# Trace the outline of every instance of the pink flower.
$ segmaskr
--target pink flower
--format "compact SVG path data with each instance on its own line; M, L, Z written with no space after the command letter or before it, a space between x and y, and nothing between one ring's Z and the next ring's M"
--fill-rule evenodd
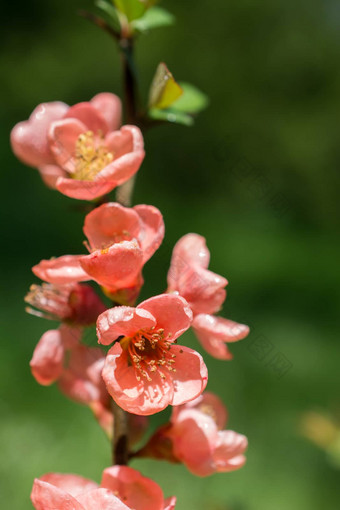
M118 131L121 121L121 104L118 97L109 93L97 94L90 102L79 103L71 107L61 102L44 103L38 106L33 112L28 121L21 122L14 127L11 134L12 149L18 158L28 165L38 168L45 183L72 198L91 200L107 193L133 176L138 170L144 157L143 136L136 126L124 126Z
M112 427L112 414L110 410L110 398L101 375L105 359L105 355L101 349L88 347L80 343L81 329L62 325L56 330L50 330L43 334L34 351L30 365L32 374L40 385L50 385L57 381L59 388L67 397L75 401L89 406L92 410L104 430L111 433Z
M226 297L226 292L224 288L228 283L226 279L208 270L210 255L204 238L196 234L186 234L176 244L173 251L170 268L168 274L168 292L177 292L186 299L192 310L194 315L192 326L198 339L207 352L215 358L227 360L232 359L232 355L225 344L245 338L249 332L249 327L211 314L219 311Z
M197 397L204 389L207 383L207 370L202 358L198 353L186 347L175 345L178 337L189 328L192 318L192 313L185 300L177 295L163 294L146 300L135 308L129 307L115 307L100 315L97 322L97 333L99 343L106 345L116 342L108 353L103 371L103 377L109 392L118 405L129 412L142 415L149 415L160 411L169 405L178 405Z
M95 322L99 314L103 312L106 308L92 288L88 285L82 285L75 283L60 285L55 285L48 283L44 283L41 285L31 285L29 293L25 296L25 301L29 304L34 307L33 309L29 307L26 309L29 313L53 320L59 320L70 323L80 325L89 325Z
M170 424L160 428L141 452L140 456L148 456L182 462L194 474L198 476L207 476L217 472L228 472L241 468L246 460L243 455L247 447L247 437L230 430L223 430L227 419L227 412L221 400L214 393L205 392L196 399L179 407L174 407Z
M76 475L68 474L49 473L35 480L31 495L32 504L36 510L49 510L53 509L64 510L170 510L175 509L176 497L165 500L161 488L153 481L143 476L135 469L125 466L114 466L104 470L100 486L91 480Z
M143 205L138 205L133 208L127 208L115 203L107 203L94 210L85 217L84 232L88 239L87 247L91 253L90 255L68 255L48 260L44 260L32 268L35 275L44 280L53 284L61 285L93 279L104 287L110 298L122 304L134 304L143 283L141 271L144 264L160 246L164 236L164 225L162 216L159 210L153 206Z

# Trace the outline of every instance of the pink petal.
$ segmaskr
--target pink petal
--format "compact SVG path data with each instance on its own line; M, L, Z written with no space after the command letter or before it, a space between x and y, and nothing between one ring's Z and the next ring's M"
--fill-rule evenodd
M179 414L184 410L190 409L194 409L208 415L213 418L215 422L218 429L220 430L224 428L226 424L228 416L226 407L222 401L218 396L211 392L206 391L195 399L192 400L181 406L177 406L173 408L171 418L171 422L175 423L177 419Z
M186 301L181 297L174 294L160 294L162 295L155 296L145 301L138 305L138 309L144 309L148 311L156 318L157 324L157 329L160 328L164 329L164 338L167 340L172 342L180 336L185 331L190 327L192 320L192 312Z
M179 239L174 248L173 251L170 268L168 274L168 281L169 291L176 290L178 279L185 269L186 270L193 265L197 265L203 268L207 268L209 264L210 254L206 244L205 238L197 234L192 233L186 235Z
M54 155L55 159L60 166L69 172L73 173L75 170L75 157L76 143L79 136L87 131L86 125L85 125L79 120L71 118L66 118L61 120L51 123L48 133L48 137L51 151Z
M135 151L123 155L108 165L95 176L94 182L100 181L111 181L112 189L117 186L122 184L131 178L139 169L143 160L145 155L144 151Z
M195 398L203 392L207 384L208 378L208 372L202 357L195 351L189 348L183 346L171 345L171 354L176 356L174 366L176 372L172 375L174 387L174 394L171 404L175 406L180 405Z
M199 476L205 476L206 472L206 466L210 465L215 446L218 440L218 432L214 420L210 417L204 414L194 410L186 410L180 413L179 418L170 430L170 434L173 444L174 455L185 464L190 471Z
M116 95L111 93L99 93L91 99L91 103L106 121L110 131L118 130L121 125L122 110L122 106L120 98Z
M63 194L71 198L82 200L93 200L106 194L113 190L117 185L116 183L105 179L95 179L94 181L80 180L69 178L58 177L56 184L56 188ZM99 172L98 176L101 174Z
M68 366L63 372L61 376L58 384L61 391L70 398L80 403L89 404L94 401L98 401L104 398L106 390L101 374L104 364L105 359L104 352L98 348L92 348L82 345L80 345L71 351Z
M177 289L182 296L187 300L191 307L194 314L201 313L215 313L220 310L226 296L226 292L224 288L228 283L228 282L225 278L210 271L197 266L183 271L178 281L178 287Z
M142 228L138 240L141 245L144 255L144 262L146 262L154 253L162 243L164 236L164 223L162 215L156 207L147 205L138 205L133 208L139 216L142 222Z
M62 332L59 330L50 330L43 334L34 351L32 359L30 363L31 370L33 375L39 384L46 385L50 385L59 378L62 372L63 368L64 355L65 351L62 336Z
M156 323L156 321L152 314L146 310L130 307L123 306L119 307L115 307L104 312L98 317L97 324L97 333L99 344L108 345L116 340L118 337L122 336L133 337L140 329L151 329Z
M162 510L173 510L175 507L177 499L175 496L174 496L167 498L164 502L164 509Z
M140 372L136 371L133 366L129 366L126 351L123 351L119 343L116 343L108 353L102 375L107 387L108 391L119 406L128 412L140 415L150 415L165 409L172 399L173 395L173 385L169 376L165 372L163 380L158 372L153 373L151 383L140 376ZM137 377L141 378L138 381Z
M14 127L11 133L11 142L13 151L18 158L25 163L31 166L36 167L43 165L54 163L54 157L50 150L47 138L47 133L51 123L59 119L65 114L68 109L67 105L61 102L42 103L34 109L28 121L21 122Z
M98 484L89 479L83 477L78 475L71 474L49 473L39 478L39 480L52 485L66 492L72 496L76 497L84 492L90 491L98 488Z
M104 488L100 488L95 490L85 493L78 497L78 500L84 510L130 510L130 507L126 506L118 497L109 490Z
M109 126L104 117L101 113L94 105L89 102L83 102L75 105L69 108L64 118L67 119L76 119L86 126L86 128L84 132L90 130L95 134L100 133L105 135L109 130Z
M44 183L49 187L53 189L57 188L56 187L56 183L59 177L64 177L66 174L65 170L64 170L60 167L56 165L45 165L43 166L39 166L38 169L41 177Z
M219 440L213 455L216 471L221 472L233 471L242 467L246 461L246 459L243 454L247 448L248 442L246 437L233 431L219 431Z
M120 499L126 503L129 508L139 510L163 510L163 494L161 488L152 480L143 476L136 470L127 466L114 466L104 470L102 479L101 486L110 489L113 493L117 494Z
M112 132L107 135L105 139L105 144L109 151L114 153L115 160L119 158L126 154L134 152L144 152L144 143L142 134L139 128L135 126L127 125L121 128L120 130Z
M124 207L117 203L106 203L95 209L86 216L85 219L83 231L89 241L91 248L96 249L101 249L106 248L112 244L125 240L130 240L138 237L141 227L141 223L137 213L133 209Z
M60 331L61 335L61 338L65 349L72 349L76 348L79 344L82 336L82 329L76 326L72 327L66 324L61 324L58 331Z
M85 510L83 506L74 498L66 492L48 483L35 479L31 494L31 498L33 505L36 510L50 510L54 509L63 510Z
M249 332L249 327L245 325L237 323L227 319L206 314L199 314L194 319L192 326L196 334L198 339L204 348L209 354L218 359L229 360L233 357L225 344L227 342L234 342L245 338Z
M100 284L115 289L125 288L138 283L139 279L138 277L143 264L143 255L141 250L135 241L122 241L124 242L114 244L105 250L98 250L87 256L81 257L80 262L81 266L87 274Z
M55 284L65 284L89 280L91 279L87 273L81 268L80 262L83 256L79 255L66 255L58 258L47 260L43 260L38 264L32 268L34 274L41 279L47 282Z

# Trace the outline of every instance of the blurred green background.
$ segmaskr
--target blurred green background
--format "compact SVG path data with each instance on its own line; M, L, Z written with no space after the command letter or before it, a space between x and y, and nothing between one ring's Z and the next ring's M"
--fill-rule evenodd
M194 83L211 97L210 107L200 115L194 127L166 126L149 132L146 137L147 156L138 176L134 202L154 204L165 214L166 240L145 269L143 298L164 291L172 246L181 235L195 231L205 236L212 255L211 269L227 277L230 283L223 316L252 325L250 338L232 346L234 361L221 363L205 355L210 374L209 388L222 396L230 412L229 427L249 437L248 463L242 470L200 480L181 467L146 460L132 463L161 484L166 495L178 495L177 510L334 510L338 508L339 471L326 453L302 437L298 429L302 413L311 410L325 411L339 417L339 338L337 325L340 281L339 211L340 9L336 0L259 0L173 1L162 4L177 16L176 27L154 31L139 40L137 54L144 97L158 61L165 61L177 79ZM27 366L38 338L54 324L25 315L23 297L34 278L29 268L44 257L83 252L82 213L72 200L44 187L36 171L19 163L11 153L8 140L12 125L27 118L37 103L59 99L70 104L88 99L100 91L121 92L120 62L113 42L107 35L75 14L77 9L91 6L91 1L19 0L2 5L1 97L2 249L1 275L0 442L0 488L2 508L30 509L29 494L34 477L49 471L75 472L99 481L102 470L110 464L109 445L87 409L65 399L55 387L41 388L33 379ZM261 360L255 345L265 340L272 350ZM185 343L201 350L190 332L184 336ZM151 420L153 426L166 418L168 411ZM281 363L272 367L278 355Z

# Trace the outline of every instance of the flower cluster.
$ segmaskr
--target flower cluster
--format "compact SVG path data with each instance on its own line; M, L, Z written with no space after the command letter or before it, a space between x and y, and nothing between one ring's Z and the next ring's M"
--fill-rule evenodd
M88 254L67 255L40 261L32 271L42 282L32 285L25 299L31 314L60 322L59 328L46 331L37 344L30 365L33 376L43 387L55 383L66 396L89 407L111 440L118 419L113 409L128 413L126 436L127 458L143 456L183 463L192 473L201 476L238 469L244 465L247 439L234 431L224 430L227 414L225 407L216 395L204 391L208 381L208 371L201 354L186 346L182 336L191 326L204 349L213 356L224 360L233 358L225 344L240 340L248 334L248 327L215 315L225 301L227 280L208 269L210 255L203 237L190 233L180 239L174 248L168 275L168 288L164 293L149 298L135 306L143 284L143 268L162 243L164 236L164 224L161 212L153 205L137 205L132 208L104 200L92 203L92 209L85 217L83 228ZM38 105L28 121L19 123L12 131L11 139L14 152L24 162L37 168L46 184L73 198L91 200L105 195L132 177L138 170L144 157L143 138L137 126L121 126L121 103L115 95L103 92L91 100L71 107L59 102ZM105 470L100 485L76 475L47 474L35 480L31 496L34 507L38 510L60 509L89 510L172 510L175 506L175 497L165 500L159 486L130 467L115 465ZM160 428L142 448L133 450L136 441L142 439L148 423L146 417L164 410L169 405L173 407L170 422ZM96 324L99 347L87 346L83 341L85 329ZM100 298L93 288L97 284L104 295Z

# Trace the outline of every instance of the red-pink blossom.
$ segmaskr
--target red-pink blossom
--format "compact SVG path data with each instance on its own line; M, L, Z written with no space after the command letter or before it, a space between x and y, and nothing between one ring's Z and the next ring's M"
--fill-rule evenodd
M104 470L100 485L90 480L77 475L67 474L50 473L35 479L31 495L32 504L36 510L49 510L53 509L64 510L171 510L175 509L176 498L172 497L165 500L161 488L152 480L143 476L133 468L125 466L113 466Z
M107 345L116 342L108 353L103 371L103 376L108 390L118 405L129 412L142 415L149 415L160 411L169 405L178 405L191 400L201 394L207 383L207 370L202 358L198 353L186 347L176 345L177 338L191 326L192 312L184 299L174 294L163 294L146 300L135 308L129 307L116 307L106 311L99 316L97 323L98 342Z
M38 168L43 179L47 185L72 198L91 200L109 192L126 181L138 171L144 157L144 147L142 134L137 126L124 126L119 130L121 119L121 103L118 97L109 93L97 94L90 102L79 103L71 107L61 102L44 103L38 106L27 121L21 122L14 127L11 134L11 140L13 151L22 162Z
M170 423L160 428L141 451L138 456L149 456L174 462L182 462L194 474L198 476L207 476L217 472L228 472L241 468L246 460L244 454L247 447L247 437L230 430L222 430L225 426L227 418L226 408L218 397L212 393L205 392L193 401L174 408L172 414Z
M32 268L35 275L44 280L53 284L61 285L93 279L105 288L105 292L114 300L122 304L134 304L143 283L141 271L144 264L153 254L162 242L164 235L164 223L161 213L157 208L147 205L138 205L132 208L127 208L115 203L107 203L94 210L85 217L84 232L88 239L87 246L91 255L69 255L42 261Z
M233 342L245 338L249 332L248 326L226 319L212 315L219 311L226 297L226 292L224 288L228 283L226 279L208 270L210 255L205 239L200 235L191 233L182 237L176 244L173 251L170 268L168 274L168 292L176 292L186 299L192 310L194 315L192 326L197 338L208 353L216 358L225 360L232 359L232 355L228 349L226 343Z
M42 283L42 285L32 285L28 294L26 295L25 300L31 306L26 309L29 313L53 320L58 320L76 325L89 325L95 322L99 314L103 312L106 308L98 296L89 285L82 285L75 283L60 285L56 285L49 283Z

